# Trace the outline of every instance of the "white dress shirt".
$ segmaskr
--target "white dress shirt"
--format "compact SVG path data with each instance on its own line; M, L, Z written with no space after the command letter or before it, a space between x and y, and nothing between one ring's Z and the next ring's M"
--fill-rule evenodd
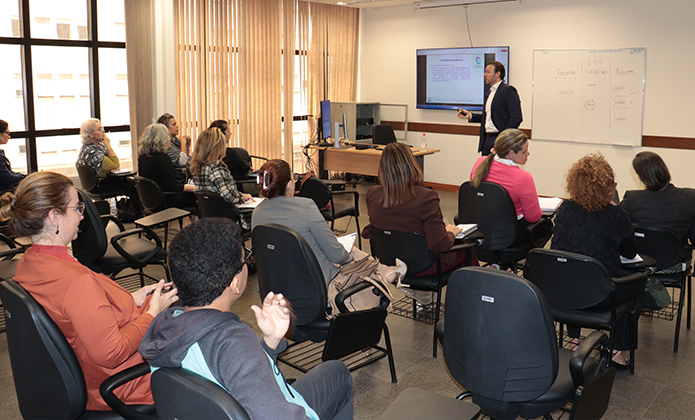
M491 106L496 92L499 86L502 81L501 80L490 87L490 91L485 106L486 117L485 124L485 129L486 133L498 133L499 131L497 127L493 123L491 115Z

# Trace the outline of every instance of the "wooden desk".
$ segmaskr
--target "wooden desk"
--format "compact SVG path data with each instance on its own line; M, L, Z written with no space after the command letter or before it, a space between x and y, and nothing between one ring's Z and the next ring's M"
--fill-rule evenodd
M319 177L324 179L327 177L322 175L327 171L339 171L362 175L377 176L377 170L382 151L377 149L366 149L358 150L353 147L344 148L322 147L318 147L312 145L308 148L318 150L319 154ZM418 148L413 148L413 154L424 173L424 156L433 154L439 152L439 149L430 149L422 150Z

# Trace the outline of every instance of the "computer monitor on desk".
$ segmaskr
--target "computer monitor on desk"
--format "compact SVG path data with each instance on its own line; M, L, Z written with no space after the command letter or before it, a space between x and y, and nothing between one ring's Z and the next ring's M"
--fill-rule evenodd
M372 140L373 144L384 145L397 141L393 128L387 124L380 124L378 125L374 125L372 131Z

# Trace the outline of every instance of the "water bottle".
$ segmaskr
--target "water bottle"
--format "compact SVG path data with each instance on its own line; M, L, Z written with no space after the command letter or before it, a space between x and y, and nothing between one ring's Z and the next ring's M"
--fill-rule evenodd
M424 133L422 134L421 143L421 149L423 150L427 149L427 142L426 133Z

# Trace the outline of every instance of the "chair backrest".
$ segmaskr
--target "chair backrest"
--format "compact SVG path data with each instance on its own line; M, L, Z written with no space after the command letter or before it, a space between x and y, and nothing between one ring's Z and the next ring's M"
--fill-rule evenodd
M201 218L212 217L228 218L238 223L240 222L240 216L238 211L234 205L224 200L222 196L214 192L200 191L196 191L195 195L196 195L198 211Z
M657 271L664 270L675 266L680 263L686 262L684 259L685 248L683 243L676 233L662 228L644 226L635 224L633 225L634 233L637 244L638 253L650 256L657 261Z
M507 191L499 184L483 181L478 188L474 188L469 181L462 184L459 189L458 212L459 223L470 224L478 224L478 230L484 234L484 243L478 248L484 250L502 250L513 244L516 237L517 221L515 207Z
M569 309L584 309L592 307L604 301L615 288L605 267L602 263L592 257L558 250L535 248L527 256L523 272L524 277L539 288L550 305Z
M36 300L12 279L0 283L0 297L4 306L7 332L7 343L19 407L24 419L50 418L55 419L76 419L84 412L87 401L86 385L80 365L71 347L58 327Z
M278 224L257 225L253 230L252 242L257 268L259 286L261 297L265 297L268 292L281 293L291 302L297 326L307 325L325 316L327 301L327 294L325 282L320 266L312 250L306 241L299 233L292 229Z
M233 147L230 149L233 149L238 155L241 160L249 166L253 166L251 164L251 158L247 150L243 148L237 147Z
M385 145L397 141L393 128L387 124L379 124L373 126L372 131L372 143L374 144Z
M108 246L108 240L104 225L100 215L95 205L86 193L82 189L77 189L80 200L85 203L84 217L79 226L78 237L72 241L72 248L73 256L84 265L97 272L102 271L91 262L98 259L106 253Z
M151 381L152 392L159 419L174 420L222 419L239 420L248 420L249 416L236 399L223 388L215 383L197 374L182 368L159 368L152 374Z
M499 412L509 412L511 403L532 400L545 393L553 383L558 373L558 350L552 314L542 294L534 285L520 277L507 272L477 267L466 267L453 273L449 280L446 302L444 353L446 364L455 380L473 394L473 402Z
M134 176L139 197L142 205L146 213L152 214L165 209L166 207L166 202L164 194L158 184L151 179L139 176Z
M297 182L298 186L296 195L300 197L310 198L314 201L319 209L323 208L330 202L332 194L327 185L321 180L306 173L303 177L308 177L305 181L303 179Z
M378 229L372 226L372 236L370 243L372 254L383 264L391 266L396 266L395 259L398 258L407 264L409 274L417 274L424 271L433 265L437 257L437 253L428 249L425 236L417 233L411 233L383 230Z
M85 165L77 163L76 166L81 186L84 189L91 192L96 192L98 185L98 179L96 175L91 168Z

